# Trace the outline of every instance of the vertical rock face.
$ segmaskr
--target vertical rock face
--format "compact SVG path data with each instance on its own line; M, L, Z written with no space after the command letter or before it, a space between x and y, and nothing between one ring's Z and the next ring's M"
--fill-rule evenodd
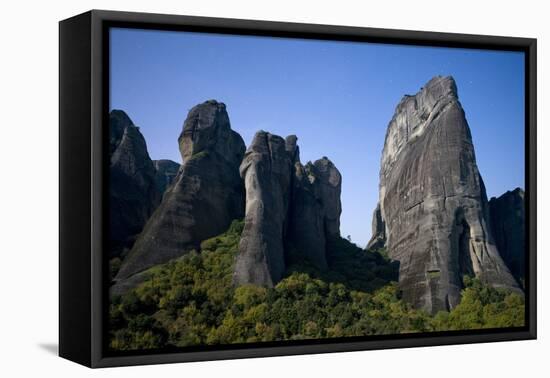
M367 245L366 249L379 249L385 247L386 241L385 228L385 224L382 218L380 207L380 204L378 204L373 213L372 228L372 236Z
M381 161L380 182L380 221L376 220L377 226L384 223L386 243L389 255L400 263L399 283L405 300L432 313L453 308L459 303L463 275L474 275L492 286L518 289L517 284L500 256L492 236L489 222L488 205L484 186L476 164L471 135L463 110L458 100L456 85L452 77L434 77L416 96L405 96L398 105L395 114L388 127Z
M319 178L319 174L313 164L309 163L303 166L299 159L299 150L296 144L297 138L289 135L286 139L286 144L293 164L291 171L290 206L288 216L286 242L286 258L288 264L304 262L305 260L322 270L327 268L325 222L325 217Z
M290 175L291 162L286 150L285 139L260 130L255 136L251 144L246 152L240 168L240 173L245 182L246 194L246 200L245 223L239 246L239 253L235 262L234 281L237 285L248 283L266 286L271 286L282 278L285 268L283 236L289 201Z
M327 239L340 236L339 221L341 210L340 196L341 188L341 175L332 162L326 157L304 166L300 162L296 136L292 135L285 139L262 131L256 134L241 165L241 176L245 179L246 195L246 209L245 224L239 247L239 253L236 260L234 278L235 285L254 284L266 286L272 286L280 280L289 264L307 261L322 270L327 268Z
M111 188L113 219L117 216L126 217L125 222L140 223L129 234L133 236L141 232L121 266L111 290L113 294L120 294L141 281L143 275L138 274L155 265L164 263L193 249L199 249L201 241L224 232L233 220L245 217L245 223L234 268L234 281L237 285L249 283L271 287L281 280L289 262L309 262L320 269L327 269L327 246L329 240L340 236L341 192L341 174L327 157L302 165L296 136L284 138L262 131L258 132L246 153L242 138L232 130L224 104L211 100L194 107L189 113L178 140L183 162L181 166L169 160L150 161L143 138L124 113L113 112L110 142L114 172L123 171L123 177L113 179ZM117 190L117 184L133 185L132 189ZM157 206L163 192L161 204Z
M292 164L297 163L295 162L300 162L300 156L299 147L297 143L298 139L296 135L290 135L285 138L285 148L287 152L289 158Z
M515 190L509 191L497 198L492 198L489 202L493 234L500 254L513 275L519 282L523 282L525 275L525 205L524 200L525 194L522 189L517 188Z
M154 265L166 262L182 255L191 249L198 249L201 241L224 232L229 226L232 220L242 218L244 214L244 189L242 180L239 175L239 168L245 149L244 143L240 135L231 129L228 115L224 104L211 100L192 108L184 124L182 132L178 140L183 163L176 176L172 185L168 187L159 206L149 220L128 256L123 262L116 279L118 281L125 279Z
M286 239L287 251L287 259L289 264L302 262L306 260L321 269L327 269L326 248L326 240L324 218L324 211L321 199L320 188L315 182L316 179L314 166L310 163L304 166L298 162L293 166L294 172L292 179L291 197L292 199L288 217L288 231Z
M322 202L324 210L324 226L327 237L340 237L340 216L342 211L340 198L341 192L341 185L342 181L341 174L331 161L326 156L321 159L317 160L313 163L315 170L315 176L320 189L321 202Z
M120 110L113 110L110 114L110 132L109 139L110 161L110 195L109 199L110 217L110 239L111 245L110 252L111 256L118 256L126 249L131 247L133 242L160 201L160 194L155 185L155 178L156 170L149 156L144 138L138 129L124 112Z
M160 193L164 193L169 186L173 183L181 165L171 160L163 159L161 160L154 160L153 163L155 167L156 171L155 181L158 189Z

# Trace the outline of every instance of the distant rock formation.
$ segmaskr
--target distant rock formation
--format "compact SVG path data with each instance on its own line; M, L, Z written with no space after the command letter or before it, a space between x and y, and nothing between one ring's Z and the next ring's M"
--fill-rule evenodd
M377 250L386 246L385 224L382 218L380 207L380 204L378 204L373 213L372 228L372 236L368 243L366 247L367 250Z
M313 163L309 162L304 167L300 162L296 136L292 135L284 139L280 137L260 130L256 135L245 155L241 168L241 174L245 181L246 195L246 209L245 224L235 265L234 280L235 284L254 284L266 286L272 286L280 280L289 264L306 260L320 269L327 269L327 239L340 236L339 226L341 210L340 194L341 190L341 175L331 161L325 157Z
M424 309L431 313L451 309L459 303L463 275L474 275L492 286L520 290L516 282L500 256L492 236L489 221L489 209L484 186L476 164L471 135L463 110L458 100L456 84L452 77L434 77L414 96L405 96L398 105L387 130L381 161L380 180L380 220L374 219L378 230L383 223L385 229L383 233L389 256L400 263L399 283L405 300L415 307Z
M183 163L176 176L172 185L168 187L158 208L153 214L127 257L122 264L115 281L121 281L154 265L164 263L174 258L181 256L191 249L198 249L201 241L224 232L234 219L241 219L244 215L244 191L243 182L239 175L239 167L245 151L245 145L240 135L231 129L225 104L210 100L191 109L184 124L182 132L178 140Z
M525 242L526 238L525 231L525 194L522 189L518 188L512 191L508 191L498 198L492 198L489 202L493 234L499 251L501 256L518 282L523 283L525 276Z
M120 110L112 110L109 118L110 124L109 133L110 171L109 183L110 187L109 195L110 227L110 257L120 256L126 250L132 247L133 243L154 210L158 206L160 199L160 193L155 185L155 178L156 170L149 156L145 140L138 128L133 123L126 113Z
M169 186L174 182L179 169L181 165L171 160L163 159L161 160L152 160L156 170L155 182L156 181L157 188L160 193L164 193Z

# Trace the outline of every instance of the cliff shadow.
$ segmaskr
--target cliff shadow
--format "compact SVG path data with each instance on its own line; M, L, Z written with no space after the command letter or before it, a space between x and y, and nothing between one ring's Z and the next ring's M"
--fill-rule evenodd
M329 283L340 283L345 285L349 289L362 291L371 293L393 281L398 281L399 273L399 261L392 261L385 255L384 250L366 250L359 247L350 241L340 237L328 240L327 247L327 256L328 268L324 270L319 269L307 260L295 261L290 261L289 266L286 272L286 276L296 272L307 273L312 277L321 279Z

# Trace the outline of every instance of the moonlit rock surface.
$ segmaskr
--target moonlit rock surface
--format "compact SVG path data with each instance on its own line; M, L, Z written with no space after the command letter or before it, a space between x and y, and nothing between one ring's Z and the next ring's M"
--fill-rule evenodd
M319 269L324 270L328 268L327 255L327 238L339 236L339 219L341 211L340 195L341 187L341 176L335 166L326 158L322 159L315 163L308 162L305 166L300 163L299 156L299 150L296 144L296 136L286 137L287 151L290 151L293 164L292 170L290 198L291 197L288 219L288 230L286 238L287 254L288 263L302 262L307 261ZM323 166L323 171L318 170L317 166Z
M271 287L281 279L285 270L285 255L283 237L289 202L289 194L291 175L291 162L286 150L285 140L279 136L274 135L264 131L260 131L255 134L253 141L246 152L240 168L240 173L245 182L246 196L245 222L239 245L239 250L235 264L233 281L236 285L253 284Z
M497 198L492 198L489 202L491 217L493 234L500 253L503 259L516 279L521 282L525 277L525 251L526 247L525 242L525 193L521 188L516 188L515 190L507 192Z
M162 159L160 160L152 160L156 170L155 180L157 187L160 193L164 193L169 186L173 183L176 177L180 167L180 164L168 159Z
M182 133L178 139L183 162L172 184L167 188L160 205L151 217L123 264L115 280L123 280L152 266L163 263L180 256L192 249L198 249L201 241L224 232L234 219L241 219L244 214L244 189L242 180L239 175L239 168L245 149L244 143L240 135L231 129L225 104L210 100L191 109L184 124Z
M460 292L463 287L462 279L464 275L476 276L489 285L521 291L499 254L491 232L488 204L484 185L478 170L471 136L464 112L458 100L456 83L452 77L434 77L414 96L405 96L398 105L387 130L381 162L380 179L380 220L384 225L385 242L390 257L400 263L399 283L404 299L416 308L421 308L431 313L454 308L460 302Z
M110 250L111 257L119 256L126 250L131 247L137 236L142 230L146 222L160 202L160 194L155 184L156 171L148 153L144 137L125 112L118 110L112 110L110 114L109 141L110 162L109 193Z

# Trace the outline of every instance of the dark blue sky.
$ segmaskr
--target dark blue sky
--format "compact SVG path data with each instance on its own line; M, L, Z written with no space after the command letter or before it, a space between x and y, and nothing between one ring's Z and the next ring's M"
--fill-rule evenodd
M181 162L177 140L189 108L208 99L215 99L226 104L233 129L240 133L248 146L256 130L262 129L282 136L297 134L303 162L327 156L335 163L343 176L341 233L361 245L365 245L371 234L371 215L378 198L379 166L386 128L400 99L406 94L414 94L434 75L453 75L457 83L459 96L471 129L479 168L484 179L489 197L499 195L518 186L524 188L524 62L522 53L340 42L218 35L127 29L111 29L111 71L110 108L125 110L145 136L152 159L166 158Z

